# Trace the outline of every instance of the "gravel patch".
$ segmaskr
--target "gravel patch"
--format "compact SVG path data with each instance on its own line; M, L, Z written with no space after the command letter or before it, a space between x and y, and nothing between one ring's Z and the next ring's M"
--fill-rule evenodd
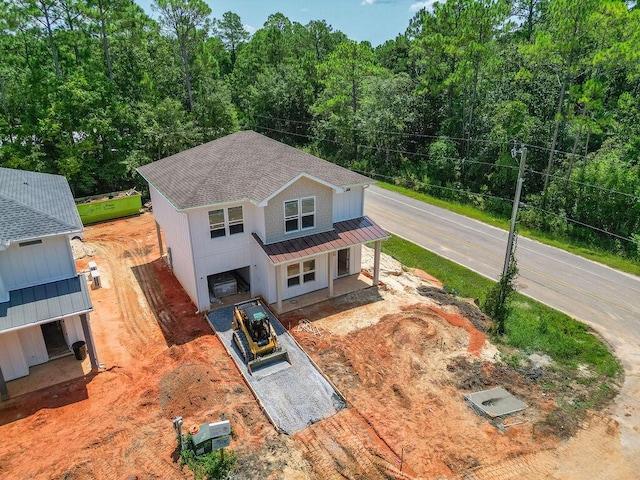
M233 312L233 307L227 307L207 313L208 321L223 343L245 378L256 393L275 425L286 434L292 435L317 422L333 415L346 406L345 402L312 363L307 356L276 318L270 315L270 319L278 337L279 344L288 351L291 362L290 365L285 361L263 367L251 374L248 370L232 338L233 331L231 327Z

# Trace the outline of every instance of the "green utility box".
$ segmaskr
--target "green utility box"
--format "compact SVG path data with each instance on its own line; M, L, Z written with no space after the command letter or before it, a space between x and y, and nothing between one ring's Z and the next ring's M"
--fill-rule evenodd
M82 221L84 225L128 216L138 214L142 206L141 201L141 194L133 189L128 191L117 192L101 195L76 199L76 205Z

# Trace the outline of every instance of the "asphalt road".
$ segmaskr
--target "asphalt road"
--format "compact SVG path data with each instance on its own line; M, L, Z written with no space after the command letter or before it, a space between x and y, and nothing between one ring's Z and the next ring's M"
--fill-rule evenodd
M640 278L519 236L517 254L519 272L517 287L520 292L563 312L593 327L612 347L625 368L625 380L612 408L613 416L620 428L619 447L626 466L633 471L640 470L640 361ZM497 280L503 269L508 232L372 185L365 192L365 213L386 230L492 279ZM577 451L582 454L579 440L576 448L558 452L557 472L550 476L541 474L533 478L591 478L585 463L572 462ZM617 480L630 478L623 473L617 474L610 473L606 478ZM572 476L567 477L564 465L572 464Z
M617 349L622 346L620 342L623 335L626 344L630 342L640 348L640 278L620 272L597 263L519 236L517 250L519 273L517 280L518 290L523 293L594 327ZM372 185L366 190L365 213L386 230L492 279L497 280L503 269L508 232L448 211Z

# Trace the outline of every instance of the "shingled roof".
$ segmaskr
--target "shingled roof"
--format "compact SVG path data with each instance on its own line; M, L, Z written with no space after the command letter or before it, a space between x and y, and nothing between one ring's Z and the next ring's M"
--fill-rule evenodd
M243 131L229 135L138 168L138 172L179 210L245 200L258 204L266 200L286 185L303 175L336 187L345 187L374 183L369 178L252 131Z
M81 232L83 227L73 196L66 178L62 176L6 168L0 167L0 232L0 242L7 244L12 242L58 234Z

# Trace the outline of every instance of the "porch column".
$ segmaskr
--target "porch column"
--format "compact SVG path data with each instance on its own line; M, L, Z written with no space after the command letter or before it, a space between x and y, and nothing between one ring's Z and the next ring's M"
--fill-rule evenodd
M9 399L9 395L5 380L2 371L1 366L0 369L0 401Z
M379 282L380 265L381 249L381 240L375 241L374 260L373 285L374 286L378 286Z
M95 349L95 346L90 325L88 319L88 314L80 314L81 323L90 360L93 371L99 369L99 365Z
M159 247L160 255L161 258L164 254L163 245L161 233L161 228L157 221L155 221L156 230Z
M329 298L333 297L334 293L334 262L335 252L330 252L327 254L328 270L328 278L329 294Z
M278 312L279 314L282 310L282 298L281 275L281 265L279 264L275 266L276 285L277 307Z

